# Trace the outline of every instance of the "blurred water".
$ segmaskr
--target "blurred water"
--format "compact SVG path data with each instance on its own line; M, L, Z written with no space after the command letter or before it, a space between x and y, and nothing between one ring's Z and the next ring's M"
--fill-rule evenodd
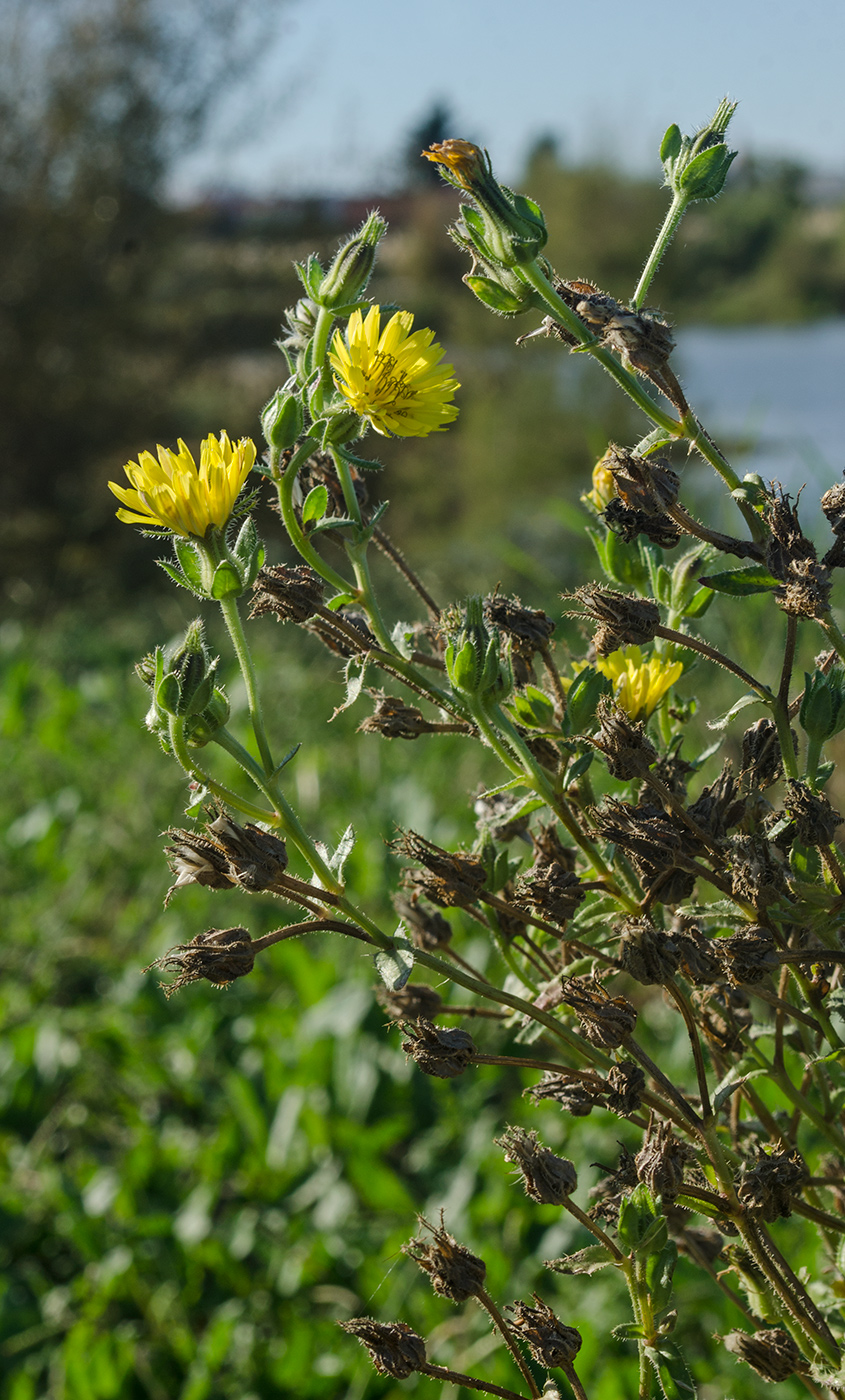
M766 479L780 480L792 492L807 483L801 511L804 518L817 514L818 493L841 478L845 462L845 320L841 320L796 327L699 328L679 329L673 362L690 400L703 423L741 473L754 470Z

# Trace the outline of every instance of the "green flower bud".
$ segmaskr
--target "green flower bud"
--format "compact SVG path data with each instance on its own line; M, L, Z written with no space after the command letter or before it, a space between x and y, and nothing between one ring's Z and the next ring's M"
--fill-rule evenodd
M138 665L137 673L153 692L153 705L147 717L147 727L156 732L162 722L166 728L167 716L185 717L197 714L209 704L213 696L214 676L220 659L210 655L205 640L201 621L197 619L190 625L182 642L167 650L159 648Z
M185 735L190 746L196 748L205 746L219 729L227 724L230 712L230 704L223 690L213 686L209 699L200 712L189 717L185 726Z
M533 262L546 244L548 234L542 212L534 201L499 184L493 174L489 154L465 140L446 140L423 152L424 157L440 165L443 178L472 197L478 209L463 207L459 238L471 242L486 263L498 264L504 267L514 267Z
M565 724L568 734L575 735L582 733L596 717L598 702L602 696L612 693L613 687L607 676L589 667L581 671L573 681L568 693Z
M314 294L317 304L327 309L339 311L347 307L352 309L366 291L375 263L378 245L387 231L387 222L374 210L358 232L342 245Z
M810 676L805 674L805 689L799 713L800 723L810 739L817 743L824 743L845 727L845 670L838 666L827 675L817 670Z
M670 126L664 136L660 151L660 157L664 168L666 185L689 202L717 197L722 190L728 171L737 153L729 150L724 140L727 129L737 105L724 99L720 104L710 121L692 136L682 136L677 125Z
M333 446L341 446L352 441L361 436L365 421L346 407L334 413L327 417L322 443L324 449Z
M279 451L292 447L302 434L304 425L304 415L302 405L298 395L278 389L263 410L261 420L264 437L269 446Z
M445 662L448 675L454 691L470 696L478 696L493 701L505 700L514 687L513 672L509 656L502 658L500 637L497 631L490 633L484 623L483 600L475 594L468 599L463 622L446 647Z

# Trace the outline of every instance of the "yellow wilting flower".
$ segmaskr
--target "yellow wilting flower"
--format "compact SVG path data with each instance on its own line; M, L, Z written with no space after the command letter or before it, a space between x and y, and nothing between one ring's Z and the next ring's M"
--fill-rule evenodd
M592 472L592 490L584 494L583 499L591 503L598 512L602 512L616 495L615 480L612 473L606 464L608 453L597 462Z
M457 416L458 408L450 402L459 386L452 376L453 366L439 364L444 352L428 328L411 333L413 314L406 311L396 312L381 331L379 307L373 306L364 320L360 311L353 312L349 319L345 337L337 330L329 356L335 375L335 384L355 414L368 419L375 431L383 435L421 437L442 429Z
M246 437L233 446L224 430L218 440L212 433L202 442L199 468L186 444L180 438L177 451L157 446L158 460L149 452L140 452L138 462L131 461L123 467L132 489L109 482L109 488L127 509L117 510L117 517L126 523L136 523L151 528L166 528L181 536L203 538L210 525L223 526L231 516L235 501L255 461L256 450L253 442Z
M595 668L614 683L616 701L632 720L647 720L671 686L679 679L683 671L682 661L670 662L654 652L646 662L639 646L631 645L596 660Z

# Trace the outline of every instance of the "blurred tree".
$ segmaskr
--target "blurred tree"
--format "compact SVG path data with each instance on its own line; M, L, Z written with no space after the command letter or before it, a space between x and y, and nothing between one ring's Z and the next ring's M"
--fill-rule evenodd
M99 499L104 455L120 444L130 456L155 433L172 435L166 390L180 358L179 327L165 324L160 292L162 270L178 218L160 201L163 182L175 158L197 140L213 104L243 76L270 19L262 0L11 0L0 0L0 21L7 40L0 56L0 347L0 462L6 487L1 538L4 576L32 579L35 558L41 577L61 577L63 590L78 588L94 568L109 504ZM28 582L11 587L25 593Z
M441 100L437 100L415 128L409 133L402 152L400 173L404 189L439 189L443 185L437 167L428 161L421 159L421 152L432 144L441 142L456 135L454 115L449 104Z

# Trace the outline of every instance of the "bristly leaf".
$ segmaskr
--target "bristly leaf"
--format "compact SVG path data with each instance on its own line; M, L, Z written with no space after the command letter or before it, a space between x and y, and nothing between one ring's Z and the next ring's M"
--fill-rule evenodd
M345 863L355 845L355 834L353 826L349 824L343 833L333 854L328 862L330 871L337 876L338 880L342 880Z
M655 1370L664 1400L685 1400L689 1397L695 1397L697 1393L696 1387L677 1344L662 1338L658 1345L645 1347L644 1351Z
M570 1255L565 1255L553 1260L544 1261L544 1267L558 1273L568 1275L583 1274L590 1275L610 1265L619 1266L619 1262L606 1246L596 1244L582 1249Z
M700 585L731 596L748 596L773 590L780 586L780 582L763 564L754 564L699 578Z
M351 657L347 662L345 670L346 694L345 700L340 706L336 707L331 717L332 720L351 706L360 696L368 666L368 657Z
M377 971L388 990L396 992L401 991L408 981L414 966L414 953L413 946L404 935L404 927L401 923L394 937L394 948L381 950L375 954L373 960Z
M725 730L733 718L744 709L753 703L765 703L759 695L751 693L747 693L740 698L726 713L716 720L708 721L707 727L712 730Z

